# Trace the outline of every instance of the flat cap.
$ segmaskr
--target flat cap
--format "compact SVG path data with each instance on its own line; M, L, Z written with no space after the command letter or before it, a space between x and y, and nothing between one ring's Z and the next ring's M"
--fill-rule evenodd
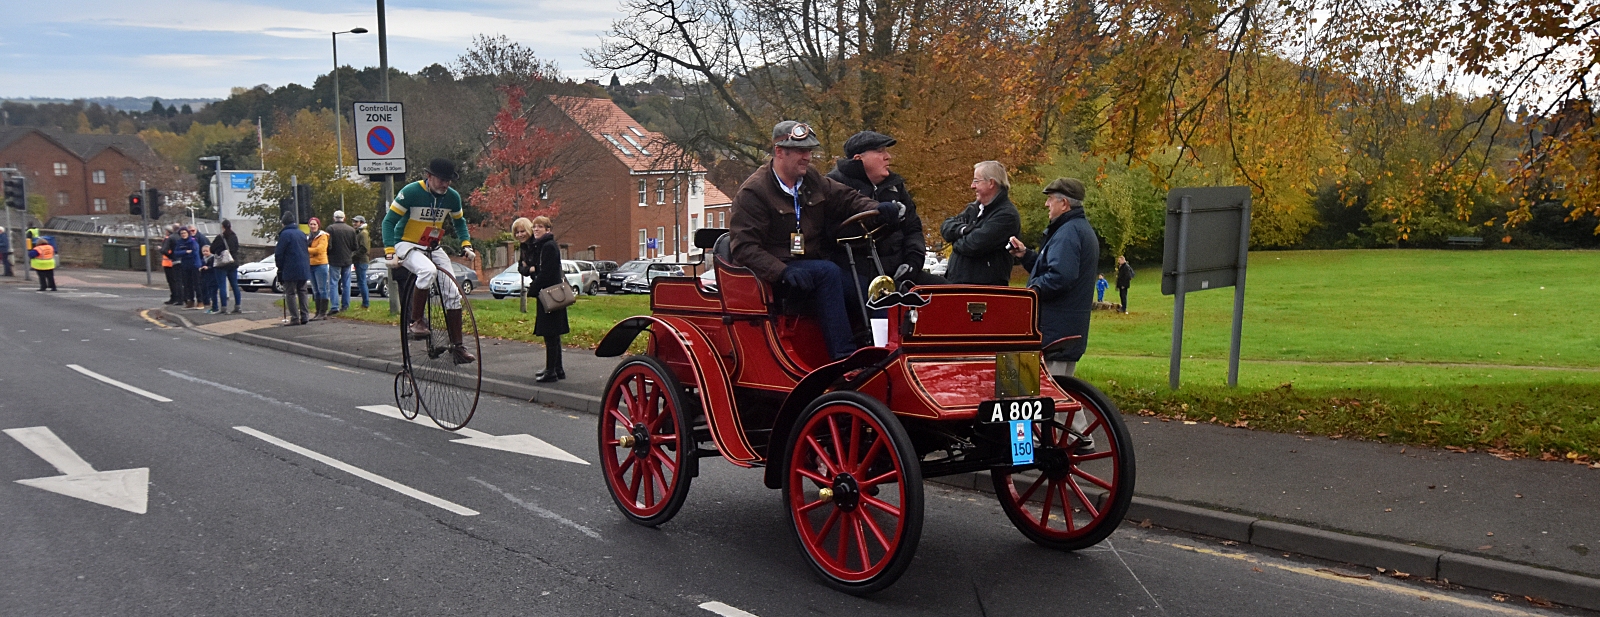
M844 144L844 156L848 159L862 153L892 146L896 144L897 140L884 134L873 131L861 131L847 139Z
M803 123L791 120L786 120L775 125L772 134L774 146L796 148L815 148L821 145L810 126Z
M1052 194L1058 194L1075 200L1082 201L1085 196L1085 188L1082 182L1073 178L1057 178L1046 186L1042 192L1047 195Z

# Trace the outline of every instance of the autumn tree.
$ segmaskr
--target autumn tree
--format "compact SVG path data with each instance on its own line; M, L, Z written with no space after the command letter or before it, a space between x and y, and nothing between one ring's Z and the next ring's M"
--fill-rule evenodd
M489 131L491 137L487 151L476 162L486 173L484 182L473 194L474 206L482 216L481 225L495 231L507 229L517 217L556 216L560 209L561 200L549 196L550 187L563 173L559 157L575 136L542 124L530 124L523 102L525 94L519 85L507 85L501 88L506 100Z
M332 213L340 208L341 194L347 207L358 207L362 204L377 204L380 198L378 186L342 175L337 168L335 136L333 130L334 118L331 110L316 112L303 110L276 119L277 132L267 142L267 147L262 159L268 173L260 178L251 193L252 204L240 208L241 213L257 218L260 237L271 238L281 229L279 205L280 200L293 197L292 181L311 187L313 198L312 209L322 220L331 222ZM354 160L353 144L346 143L345 161Z

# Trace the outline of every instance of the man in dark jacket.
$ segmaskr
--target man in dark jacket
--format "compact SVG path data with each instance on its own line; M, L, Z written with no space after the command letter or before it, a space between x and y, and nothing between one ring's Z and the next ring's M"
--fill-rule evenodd
M1015 236L1009 239L1011 252L1030 273L1028 286L1037 292L1039 299L1037 320L1043 344L1047 346L1066 337L1079 337L1046 352L1045 357L1052 375L1071 377L1086 348L1098 264L1099 242L1085 215L1082 205L1085 189L1079 180L1059 177L1044 188L1050 221L1037 252L1027 249Z
M278 279L284 291L284 303L289 319L287 325L303 325L308 323L310 311L307 302L307 283L311 277L309 250L309 240L296 224L295 212L284 213L282 221L283 228L278 237L274 255L274 259L278 274Z
M336 314L349 308L350 300L350 278L354 254L360 247L356 229L345 223L345 213L341 210L334 212L332 224L327 227L326 231L330 236L328 255L332 281L337 287L329 314Z
M997 161L985 161L975 165L972 183L976 198L964 211L946 220L941 227L941 235L952 248L946 276L950 283L1007 286L1009 282L1013 261L1009 248L1009 238L1021 233L1020 214L1008 198L1009 180L1005 167Z
M1128 263L1124 256L1118 256L1116 260L1117 266L1116 287L1119 293L1121 302L1121 309L1124 314L1128 312L1127 308L1128 300L1128 292L1135 274L1133 267Z
M891 137L872 131L862 131L845 140L843 158L838 160L835 168L827 177L846 185L879 202L897 202L906 206L905 214L899 223L879 232L875 242L878 260L883 268L881 273L865 250L865 244L853 245L856 275L863 287L879 274L887 274L898 280L910 280L919 285L944 283L944 279L922 272L926 251L923 223L917 213L915 204L905 185L905 179L889 169L894 156L887 149L898 142ZM833 259L841 268L849 269L848 256L842 249L834 252ZM843 237L857 237L866 230L858 224L837 233ZM840 221L831 221L830 227L836 227Z
M807 297L811 302L812 313L818 318L830 356L837 361L854 351L847 310L853 294L845 292L843 271L830 259L824 239L830 236L827 224L829 220L841 221L857 213L876 210L886 219L897 220L902 206L873 200L811 168L811 150L821 145L808 125L793 121L782 121L773 128L773 158L748 177L734 196L729 224L732 259L789 298Z
M370 307L370 300L368 284L369 256L371 245L370 233L366 225L366 217L358 215L354 219L354 225L357 235L357 249L353 252L351 257L354 267L354 275L359 288L362 301L361 306L364 310Z
M170 259L178 238L179 225L174 224L168 228L168 233L164 239L160 252L165 278L169 287L169 300L164 304L173 305L182 305L183 283L178 269L178 265Z
M4 227L0 227L0 261L3 261L3 276L10 277L14 276L11 258L12 253L9 232Z

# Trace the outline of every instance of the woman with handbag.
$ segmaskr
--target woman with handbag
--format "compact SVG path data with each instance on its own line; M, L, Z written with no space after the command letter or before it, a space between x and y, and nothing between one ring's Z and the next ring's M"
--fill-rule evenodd
M236 233L232 230L230 220L224 219L221 223L223 231L212 240L211 251L217 259L213 275L216 279L215 293L220 301L219 312L228 313L228 291L232 290L234 301L233 313L238 314L242 312L242 294L238 279L238 272L240 253L240 245ZM215 308L219 303L208 297Z
M544 338L547 358L545 370L535 373L536 382L548 383L566 378L562 365L560 336L569 332L566 306L571 304L573 296L563 274L559 247L550 228L551 222L548 217L540 216L530 220L521 217L513 223L513 233L521 242L519 253L518 271L525 277L533 277L532 289L540 290L533 334ZM565 295L554 301L544 290L554 286L560 286L555 292L565 291Z

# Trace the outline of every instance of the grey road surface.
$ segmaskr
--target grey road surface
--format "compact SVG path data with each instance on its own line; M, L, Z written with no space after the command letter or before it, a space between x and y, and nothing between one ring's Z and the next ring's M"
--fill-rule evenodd
M43 295L13 284L0 287L0 430L45 427L96 472L148 468L148 501L141 514L16 482L62 475L58 466L8 433L0 437L0 609L2 615L792 615L1491 615L1556 614L1525 603L1261 551L1129 524L1099 546L1072 555L1036 547L1015 531L991 498L929 484L924 535L913 566L894 587L869 599L842 595L815 581L794 545L778 494L761 486L760 472L706 460L681 515L657 530L626 523L607 495L597 466L457 443L464 437L362 408L392 404L390 376L243 345L147 320L139 311L159 304L165 293L133 288L84 288ZM596 462L595 417L486 396L469 428L481 436L530 435L592 464Z

